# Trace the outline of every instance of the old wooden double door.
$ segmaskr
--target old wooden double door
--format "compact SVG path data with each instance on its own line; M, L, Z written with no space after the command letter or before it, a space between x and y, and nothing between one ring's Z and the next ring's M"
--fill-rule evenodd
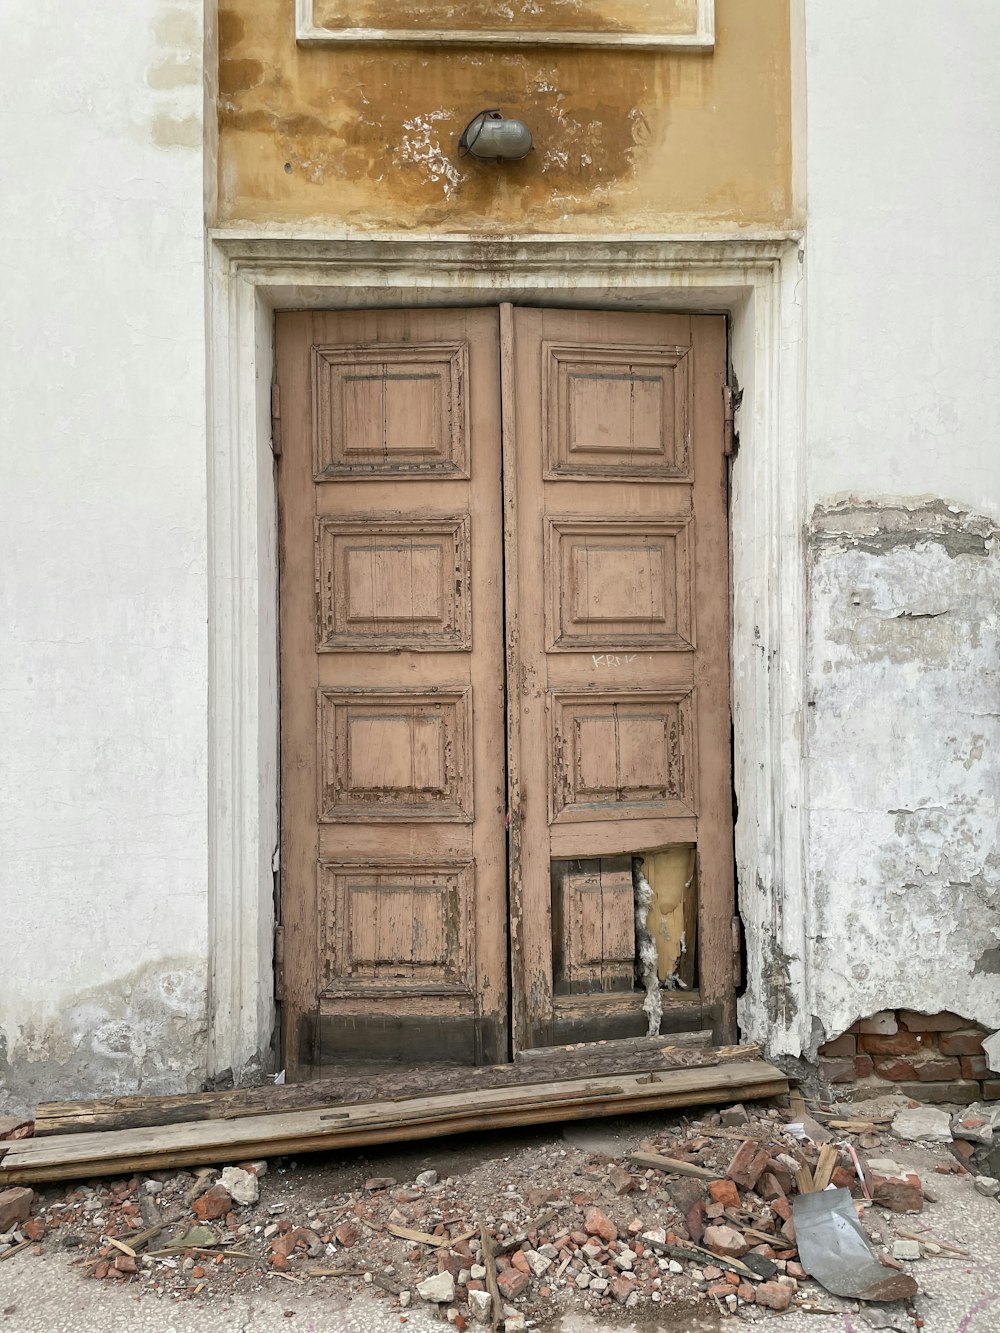
M281 427L279 470L283 1021L286 1066L299 1077L357 1058L496 1062L524 1047L647 1031L633 972L632 854L689 847L697 874L697 964L689 990L664 991L664 1030L712 1025L720 1036L732 1032L733 976L726 467L723 448L724 318L508 307L279 314L276 335Z

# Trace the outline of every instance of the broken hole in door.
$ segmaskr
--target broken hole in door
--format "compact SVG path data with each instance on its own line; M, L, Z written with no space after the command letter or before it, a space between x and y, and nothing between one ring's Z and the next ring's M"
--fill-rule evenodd
M696 848L692 843L638 851L633 855L599 858L555 859L550 862L552 909L554 994L635 993L637 1011L644 1014L651 1036L660 1031L660 993L665 990L691 990L697 985L696 942L698 897Z

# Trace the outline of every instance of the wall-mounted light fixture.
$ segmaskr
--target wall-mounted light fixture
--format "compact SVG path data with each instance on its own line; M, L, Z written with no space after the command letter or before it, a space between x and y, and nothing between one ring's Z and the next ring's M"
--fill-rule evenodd
M527 126L520 120L504 117L500 109L486 109L477 114L464 129L458 141L459 154L486 160L519 160L527 156L532 147L532 136Z

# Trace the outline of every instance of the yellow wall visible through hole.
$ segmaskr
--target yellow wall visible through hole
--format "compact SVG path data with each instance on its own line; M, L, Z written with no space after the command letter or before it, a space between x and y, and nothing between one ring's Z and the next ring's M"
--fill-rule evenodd
M791 102L789 0L716 0L717 41L714 51L593 50L553 47L296 44L292 0L221 0L219 16L219 217L222 223L300 223L365 231L379 230L493 234L705 232L798 226L791 191ZM457 157L456 142L464 126L481 108L497 107L529 124L536 148L524 161L499 165ZM386 27L407 10L408 0L384 0L378 10ZM538 0L540 21L556 0Z
M658 973L661 984L675 971L688 989L695 983L696 931L697 910L696 849L692 846L684 845L643 853L642 871L653 891L653 901L647 920L647 927L656 944L658 953ZM681 954L682 939L687 951Z

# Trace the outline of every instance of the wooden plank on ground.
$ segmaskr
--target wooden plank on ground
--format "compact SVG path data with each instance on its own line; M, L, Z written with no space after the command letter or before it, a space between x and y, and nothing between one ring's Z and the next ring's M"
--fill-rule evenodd
M221 1119L378 1101L397 1101L430 1094L519 1086L536 1082L675 1068L706 1067L725 1062L744 1062L760 1056L759 1046L711 1048L708 1033L691 1034L705 1039L690 1047L682 1034L620 1042L605 1042L521 1052L524 1063L472 1068L461 1066L404 1067L396 1070L294 1084L160 1097L132 1097L40 1104L36 1110L35 1137L113 1129L139 1128L209 1119Z
M0 1189L14 1184L135 1172L173 1166L207 1165L282 1154L340 1150L369 1144L443 1136L466 1132L774 1096L787 1092L787 1081L781 1071L761 1060L741 1063L532 1084L355 1105L171 1124L155 1128L139 1128L50 1136L13 1142L0 1164Z
M651 1168L664 1172L706 1180L720 1180L720 1172L707 1169L698 1165L652 1152L637 1151L630 1154L629 1159L634 1165L647 1169Z

